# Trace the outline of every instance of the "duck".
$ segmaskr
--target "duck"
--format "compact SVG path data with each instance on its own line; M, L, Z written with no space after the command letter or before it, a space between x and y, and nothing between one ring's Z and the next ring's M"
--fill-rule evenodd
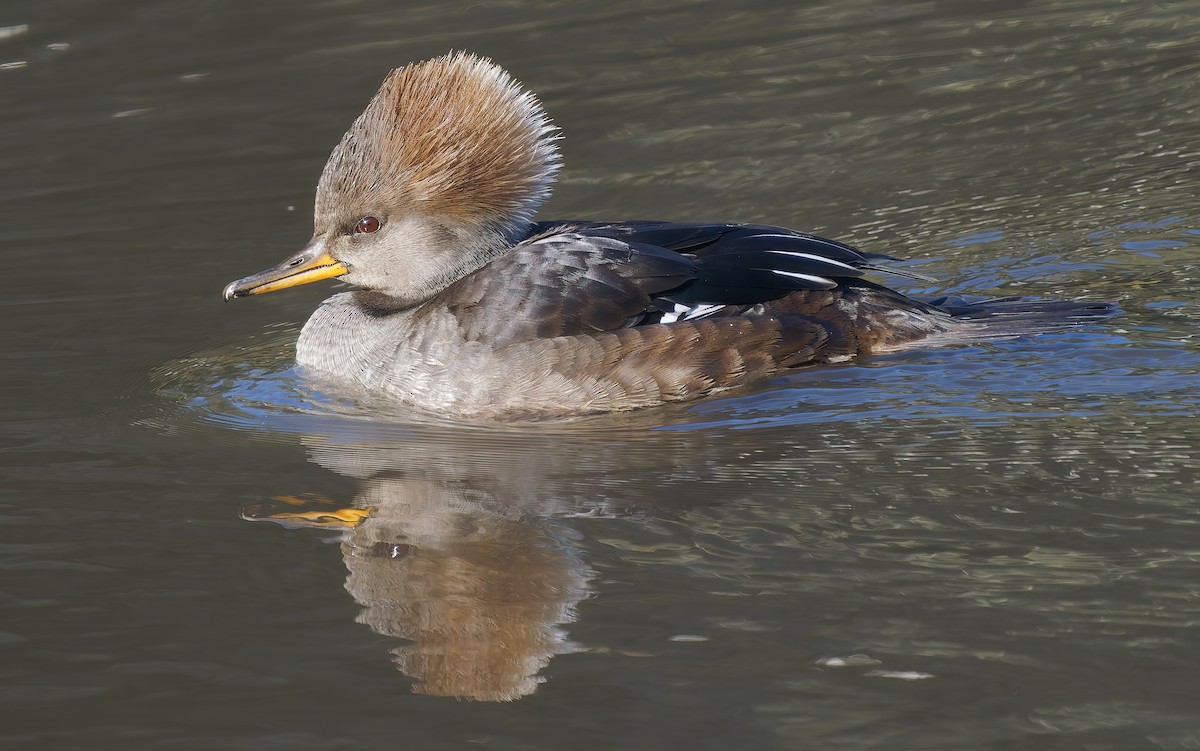
M465 52L455 52L393 70L329 156L316 187L313 236L300 253L224 287L226 301L334 278L353 286L321 303L299 333L295 361L305 373L436 415L474 420L561 418L632 410L708 398L802 368L884 353L1041 333L1090 322L1116 311L1111 303L1003 298L973 302L955 298L917 299L867 277L883 273L924 278L890 264L899 259L808 233L762 224L649 221L536 221L535 212L543 204L561 167L560 135L537 98L494 61Z

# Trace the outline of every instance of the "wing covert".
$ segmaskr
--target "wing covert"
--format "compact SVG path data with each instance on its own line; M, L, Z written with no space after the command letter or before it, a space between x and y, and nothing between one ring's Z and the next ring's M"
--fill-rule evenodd
M699 274L696 262L685 256L653 246L573 232L562 232L532 237L478 271L455 282L438 296L433 307L446 309L456 318L464 339L498 346L535 339L610 331L637 324L648 311L655 311L655 296L691 282Z

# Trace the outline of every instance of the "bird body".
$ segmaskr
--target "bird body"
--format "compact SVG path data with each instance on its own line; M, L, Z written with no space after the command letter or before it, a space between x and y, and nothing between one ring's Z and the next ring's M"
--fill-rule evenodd
M894 259L809 234L763 225L648 222L532 222L559 166L555 132L536 100L489 60L457 53L394 71L330 157L318 186L314 237L305 249L277 266L228 285L227 299L337 276L362 288L333 296L318 308L299 336L296 361L305 368L414 406L449 416L489 419L577 415L628 410L711 396L794 368L901 349L1035 333L1090 320L1112 312L1111 305L1008 299L978 303L916 300L865 278L870 271L912 274L880 265Z

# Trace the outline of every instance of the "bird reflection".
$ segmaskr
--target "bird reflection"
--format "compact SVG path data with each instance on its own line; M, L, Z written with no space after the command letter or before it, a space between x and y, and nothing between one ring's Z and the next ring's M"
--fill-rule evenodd
M312 462L358 482L352 501L284 498L243 511L246 519L337 530L348 575L345 587L362 609L357 620L379 634L409 642L391 651L400 671L412 678L417 693L494 701L510 701L533 693L542 680L539 675L556 655L578 650L565 633L579 602L589 595L589 570L574 542L578 519L674 514L697 503L708 503L744 488L748 470L764 461L770 451L739 452L735 442L705 439L705 434L646 429L656 424L652 416L555 427L531 425L509 428L411 423L401 425L326 419L304 420L300 436Z
M547 469L557 465L554 453L498 441L463 441L463 436L357 436L303 435L311 459L330 470L359 479L359 490L350 504L312 498L277 498L271 503L244 509L243 518L295 527L338 529L347 576L345 587L362 609L356 619L380 635L408 640L391 652L399 669L413 680L416 693L491 701L510 701L531 694L543 679L538 676L555 655L575 650L563 627L574 619L576 604L588 594L588 569L570 543L573 531L555 519L563 515L613 513L612 506L585 492L579 498L556 493Z
M357 620L381 635L406 638L414 643L392 650L400 670L418 681L414 688L419 693L489 700L511 700L534 692L539 680L537 676L554 655L570 649L560 625L572 619L575 604L587 593L584 567L545 520L511 517L488 510L489 500L476 491L417 480L381 478L367 482L359 499L375 509L342 543L342 553L349 572L345 587L363 608Z

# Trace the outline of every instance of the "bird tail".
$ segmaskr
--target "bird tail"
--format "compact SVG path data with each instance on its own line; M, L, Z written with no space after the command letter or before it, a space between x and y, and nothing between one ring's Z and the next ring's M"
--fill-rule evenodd
M925 304L947 313L958 325L946 333L956 339L965 340L998 339L1055 332L1077 326L1095 323L1120 312L1119 306L1110 302L1074 301L1052 301L1013 297L1006 297L972 301L957 297L942 297L922 300Z

